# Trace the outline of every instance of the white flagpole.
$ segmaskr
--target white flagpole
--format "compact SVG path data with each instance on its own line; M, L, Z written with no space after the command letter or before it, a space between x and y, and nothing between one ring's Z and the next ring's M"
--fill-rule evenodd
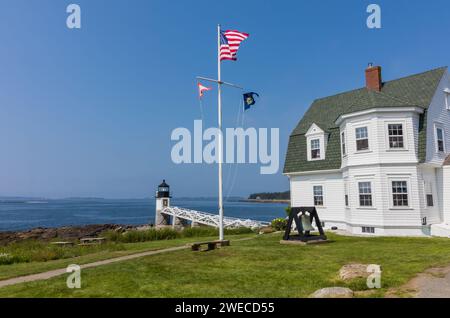
M219 240L224 240L223 216L223 200L222 167L223 146L222 123L222 112L221 89L221 72L220 49L221 44L220 41L220 23L217 27L218 37L218 118L219 140L219 145L218 155L219 157L218 168L219 192Z

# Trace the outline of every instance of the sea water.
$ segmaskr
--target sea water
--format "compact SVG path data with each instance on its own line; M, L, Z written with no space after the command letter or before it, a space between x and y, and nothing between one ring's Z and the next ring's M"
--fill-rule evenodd
M12 200L0 201L0 231L10 231L25 230L38 227L56 227L74 225L101 224L113 224L136 225L154 223L155 209L155 199L131 199L127 200L97 199L64 199L62 200ZM259 203L241 202L237 200L225 202L224 212L226 216L265 221L270 221L275 218L286 216L284 209L288 204L276 203ZM217 213L218 209L217 199L179 199L173 198L170 205L211 213Z

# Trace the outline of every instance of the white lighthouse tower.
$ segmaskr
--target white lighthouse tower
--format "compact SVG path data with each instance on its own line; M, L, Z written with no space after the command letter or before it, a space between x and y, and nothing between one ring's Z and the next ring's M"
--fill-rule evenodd
M164 227L170 225L170 216L166 214L160 213L163 209L170 206L170 187L164 180L158 187L155 198L156 202L155 226L156 227Z

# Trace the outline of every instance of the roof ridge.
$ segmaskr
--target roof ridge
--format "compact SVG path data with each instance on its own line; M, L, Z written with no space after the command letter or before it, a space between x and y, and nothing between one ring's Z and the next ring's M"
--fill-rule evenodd
M446 69L449 67L447 66L440 66L442 67L437 67L437 68L422 72L414 74L409 75L395 79L384 82L384 83L388 83L397 81L405 79L422 75L440 70Z
M443 69L447 69L449 67L447 66L443 66L430 70L414 74L405 76L387 81L383 82L382 84L390 83L409 78L421 75ZM336 97L340 95L342 95L355 92L361 90L367 89L367 87L361 87L359 88L358 88L347 91L340 92L335 94L318 98L317 98L313 101L317 101L329 98Z

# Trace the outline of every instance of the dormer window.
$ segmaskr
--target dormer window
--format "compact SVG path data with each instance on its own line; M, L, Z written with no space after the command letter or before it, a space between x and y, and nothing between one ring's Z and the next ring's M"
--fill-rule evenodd
M436 140L437 148L438 152L445 152L444 139L444 133L442 128L438 127L436 129Z
M325 158L327 142L328 134L317 125L313 123L305 135L307 148L307 160L309 161L324 160Z
M450 110L450 89L448 88L444 90L444 94L446 109L449 110Z
M319 159L321 158L320 145L320 139L314 139L312 140L311 141L311 159Z

